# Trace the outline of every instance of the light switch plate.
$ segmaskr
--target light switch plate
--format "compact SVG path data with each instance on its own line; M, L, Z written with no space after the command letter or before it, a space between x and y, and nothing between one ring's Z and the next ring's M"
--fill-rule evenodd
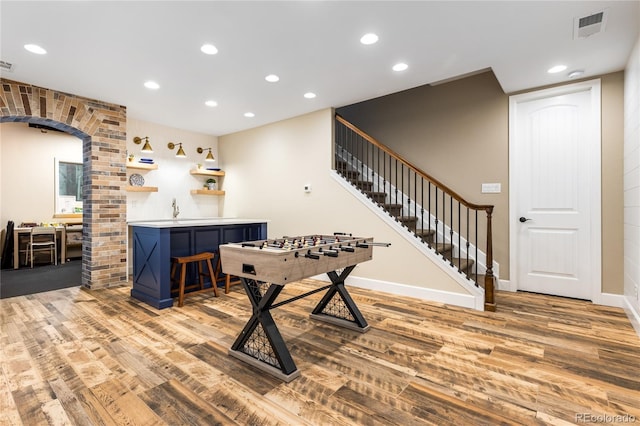
M500 193L501 191L501 184L499 183L483 183L482 186L482 193Z

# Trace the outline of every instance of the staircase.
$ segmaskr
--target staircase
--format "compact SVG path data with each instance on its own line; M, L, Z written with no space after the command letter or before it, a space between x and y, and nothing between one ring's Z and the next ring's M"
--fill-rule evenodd
M444 267L454 268L474 285L484 289L485 299L485 310L495 311L493 266L491 236L491 217L494 206L469 203L457 194L404 159L341 117L336 114L335 151L335 171L365 195L369 200L396 220L409 233L433 250L441 257ZM484 251L478 249L478 243L486 247Z

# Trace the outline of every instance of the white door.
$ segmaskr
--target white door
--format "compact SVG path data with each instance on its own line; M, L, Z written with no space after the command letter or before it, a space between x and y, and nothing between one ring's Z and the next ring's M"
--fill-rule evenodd
M590 300L598 303L601 283L600 190L600 81L595 80L510 97L510 185L512 286L520 290Z

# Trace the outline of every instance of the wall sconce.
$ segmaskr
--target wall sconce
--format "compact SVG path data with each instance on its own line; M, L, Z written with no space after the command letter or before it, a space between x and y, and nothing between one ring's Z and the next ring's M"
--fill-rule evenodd
M208 153L206 156L205 161L215 161L215 159L212 153L212 148L203 148L199 147L198 146L197 151L200 155L201 154L203 153L205 149L209 150L208 151Z
M153 150L149 142L149 140L148 136L143 137L143 138L137 136L133 138L133 142L136 144L141 144L143 139L144 141L145 139L145 143L142 148L141 152L148 153L153 153Z
M177 145L178 147L178 149L176 153L176 157L182 158L186 157L186 154L182 147L182 143L180 143L174 144L173 142L169 142L168 144L168 148L171 150L173 150Z

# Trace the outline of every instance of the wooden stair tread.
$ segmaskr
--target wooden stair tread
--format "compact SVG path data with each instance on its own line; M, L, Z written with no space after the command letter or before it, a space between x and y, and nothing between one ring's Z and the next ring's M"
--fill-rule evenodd
M349 170L342 170L339 172L348 178L348 179L352 179L356 178L360 176L360 172L359 171Z
M473 263L475 263L473 259L459 258L453 258L449 260L453 265L462 271L466 271L469 268L475 264Z
M370 198L378 203L382 203L385 201L387 194L384 192L368 191L364 191L365 194Z
M428 238L431 239L435 233L435 229L419 229L414 232L417 236L422 238L423 240Z
M373 186L373 182L367 181L361 181L359 180L354 182L355 186L356 186L362 190L369 191L371 191Z

